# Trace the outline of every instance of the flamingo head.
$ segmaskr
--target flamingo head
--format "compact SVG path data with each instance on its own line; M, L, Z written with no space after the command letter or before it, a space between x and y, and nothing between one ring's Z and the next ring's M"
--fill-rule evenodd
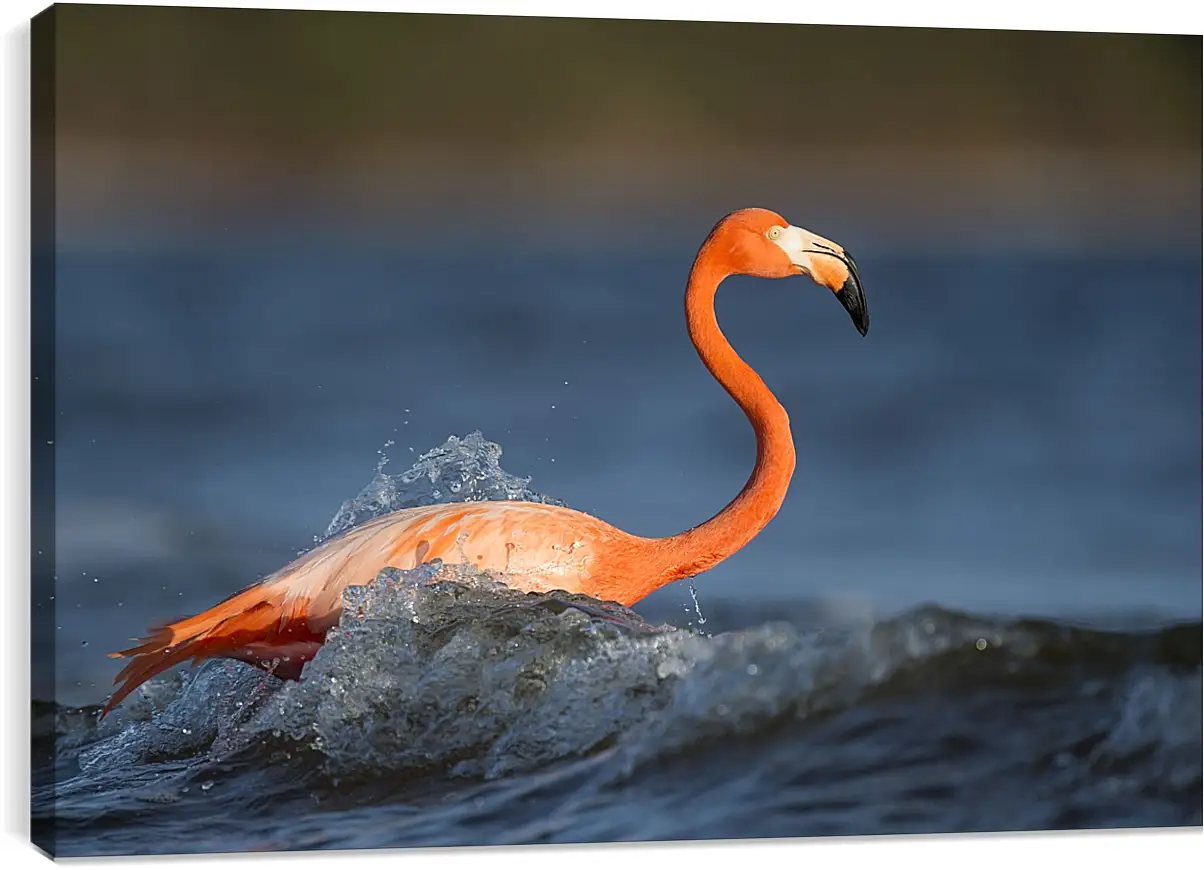
M863 336L868 331L869 317L856 265L850 254L839 245L805 229L792 225L777 213L764 209L751 208L734 212L725 217L713 230L709 242L721 251L731 273L770 278L804 275L832 291L850 315L855 326Z

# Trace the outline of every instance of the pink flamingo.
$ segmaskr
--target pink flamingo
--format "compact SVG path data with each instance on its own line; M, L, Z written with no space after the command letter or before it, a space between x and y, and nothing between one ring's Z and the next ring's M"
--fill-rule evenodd
M101 716L109 712L144 681L182 661L226 657L245 661L287 679L297 679L340 616L344 588L369 583L384 566L410 568L438 558L446 564L468 564L496 575L513 589L530 592L561 590L631 605L666 584L704 572L744 547L770 522L783 502L796 463L787 413L754 370L740 358L719 329L714 308L715 292L726 277L738 274L769 278L804 275L834 292L863 336L868 330L868 314L854 261L839 245L791 224L773 211L747 208L728 215L716 225L701 246L690 272L684 299L689 336L707 368L746 414L756 433L757 457L751 477L738 495L713 518L685 532L661 539L634 536L590 515L567 508L527 502L489 502L442 504L399 511L376 519L325 542L268 577L195 616L159 627L137 646L111 656L131 658L115 679L123 684L112 694Z

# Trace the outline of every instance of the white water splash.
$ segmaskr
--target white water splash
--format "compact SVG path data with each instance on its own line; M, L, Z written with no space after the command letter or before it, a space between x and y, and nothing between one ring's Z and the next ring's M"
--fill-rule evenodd
M697 618L696 623L701 633L701 627L705 625L707 620L702 611L693 578L688 579L688 588L692 601L695 614Z
M530 479L507 474L498 464L502 451L498 444L486 440L479 431L470 433L462 439L452 436L442 445L421 455L410 469L395 476L383 473L383 463L377 467L374 478L357 496L343 503L330 522L324 537L329 538L377 517L402 509L440 503L486 501L526 501L560 505L564 503L529 488Z

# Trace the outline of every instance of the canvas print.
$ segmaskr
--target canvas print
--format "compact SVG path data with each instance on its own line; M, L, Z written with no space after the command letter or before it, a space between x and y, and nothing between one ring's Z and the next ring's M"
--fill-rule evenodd
M48 854L68 856L1199 826L1201 822L1201 38L1180 36L73 5L52 5L32 21L33 325L32 838Z

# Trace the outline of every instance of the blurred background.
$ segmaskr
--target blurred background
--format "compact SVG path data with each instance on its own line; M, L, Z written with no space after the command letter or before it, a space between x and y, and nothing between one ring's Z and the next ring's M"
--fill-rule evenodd
M64 704L100 701L118 664L103 657L156 620L194 613L278 567L309 545L387 455L394 473L448 437L478 429L503 446L502 466L544 492L641 535L671 534L706 520L740 490L755 457L750 427L699 362L684 332L681 293L696 246L724 212L759 204L850 248L861 266L873 327L863 340L828 294L804 281L729 280L718 300L724 331L790 410L800 459L783 512L751 546L696 582L701 602L818 599L881 613L930 601L954 608L1099 620L1199 619L1201 610L1201 38L1187 37L133 7L55 6L56 390L56 598L35 594L35 613L53 612L55 636L37 638ZM688 588L678 583L637 609L679 623L695 616Z

